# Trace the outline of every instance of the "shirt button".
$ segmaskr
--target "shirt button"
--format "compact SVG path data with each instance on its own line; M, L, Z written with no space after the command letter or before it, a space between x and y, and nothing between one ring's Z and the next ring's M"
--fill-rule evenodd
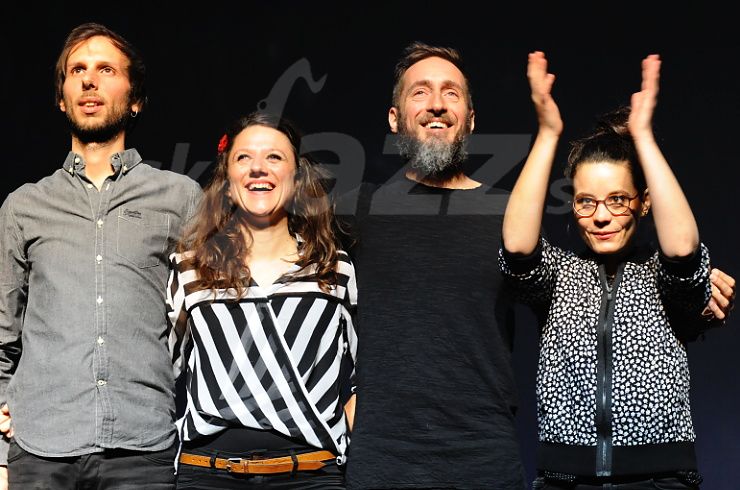
M81 161L79 157L75 157L74 160L75 163L80 163L80 161Z
M106 381L101 379L102 380L98 380L97 383L99 386L103 386L106 385Z
M98 305L103 303L103 298L99 296L96 301Z
M104 339L101 337L100 336L97 340L97 343L100 345L104 344Z
M101 219L100 218L97 222L97 226L100 227L104 226L103 225L103 220Z
M103 259L101 255L97 255L96 258L96 262L100 263L102 260Z
M87 186L88 189L92 189L93 185L90 183L88 183Z

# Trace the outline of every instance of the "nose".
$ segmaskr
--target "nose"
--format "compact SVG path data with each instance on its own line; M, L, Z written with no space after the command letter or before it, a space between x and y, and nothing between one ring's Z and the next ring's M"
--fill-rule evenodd
M609 210L607 209L606 204L602 201L597 202L595 211L592 217L595 222L610 222L613 216Z
M446 102L441 92L435 92L428 98L428 105L427 110L435 114L436 115L440 115L446 111Z
M87 70L82 78L83 90L93 89L97 87L97 79L95 74L93 70Z
M262 156L258 156L251 159L250 166L250 174L255 175L261 175L265 173L266 163Z

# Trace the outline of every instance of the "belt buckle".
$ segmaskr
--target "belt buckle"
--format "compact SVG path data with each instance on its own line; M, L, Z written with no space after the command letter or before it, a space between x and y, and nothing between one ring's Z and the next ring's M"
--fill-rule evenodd
M241 458L226 458L226 470L231 473L245 473L243 474L249 473L248 466L249 460ZM241 472L232 470L232 467L238 467L243 470Z

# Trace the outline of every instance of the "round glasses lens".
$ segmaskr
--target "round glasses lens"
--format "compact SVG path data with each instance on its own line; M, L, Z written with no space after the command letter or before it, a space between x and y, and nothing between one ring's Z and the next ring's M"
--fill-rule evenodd
M580 215L585 216L589 216L594 213L595 207L592 202L584 202L581 200L577 200L574 204L575 211Z
M620 214L624 212L628 207L628 206L623 203L608 203L606 204L609 210L613 213Z

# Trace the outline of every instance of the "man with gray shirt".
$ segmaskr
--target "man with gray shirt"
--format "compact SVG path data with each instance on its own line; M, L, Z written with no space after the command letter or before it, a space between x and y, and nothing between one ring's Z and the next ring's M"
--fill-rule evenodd
M59 170L34 184L26 184L9 195L0 209L0 428L7 436L1 453L8 451L8 471L0 479L0 489L8 476L12 488L74 489L85 482L95 488L174 488L175 385L168 352L165 302L168 256L176 243L181 227L193 213L202 190L196 181L175 173L156 169L144 163L135 149L126 149L126 136L146 104L144 63L135 48L121 36L98 24L84 24L74 29L67 39L56 66L56 101L71 125L72 148Z

